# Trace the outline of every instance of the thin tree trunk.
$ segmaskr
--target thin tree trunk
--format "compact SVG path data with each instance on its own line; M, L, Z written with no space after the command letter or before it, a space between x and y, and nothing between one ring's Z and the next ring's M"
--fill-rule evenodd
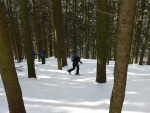
M89 28L88 30L88 23L89 25L88 20L88 7L87 3L88 5L87 0L84 0L84 5L85 3L84 8L84 27L85 25L84 32L84 58L88 59L89 57L89 53L88 55L89 49L89 39L88 34L89 30L88 32Z
M77 34L76 21L76 9L77 5L76 7L77 3L76 4L77 0L73 0L73 52L74 50L77 54L77 39L76 41L77 36L76 38Z
M148 56L147 65L150 65L150 48L148 48L149 52ZM150 11L149 14L149 22L147 23L150 23ZM148 28L149 30L150 26L149 24L147 30Z
M150 65L150 48L148 49L149 51L148 58L147 65Z
M48 32L49 32L48 38L49 44L49 55L50 57L53 56L53 43L52 30L53 26L52 28L52 20L51 16L52 18L51 11L50 9L49 12L50 19L47 20L49 20L48 24L49 22L49 28Z

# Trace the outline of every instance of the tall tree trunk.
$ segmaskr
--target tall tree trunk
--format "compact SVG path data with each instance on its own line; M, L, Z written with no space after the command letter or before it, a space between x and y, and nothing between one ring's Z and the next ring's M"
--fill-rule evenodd
M69 31L68 33L69 27L69 17L68 12L69 10L70 0L66 0L65 13L66 17L65 24L65 34L67 46L66 44L67 51L66 49L67 53L67 57L70 56L69 49L70 48L68 44L69 42Z
M18 62L21 62L21 60L19 52L19 48L17 42L16 29L15 31L16 28L15 27L14 18L12 10L12 1L10 0L8 1L8 5L9 9L8 7L9 11L10 21L11 29L12 37L11 35L13 45L13 49L15 54L15 56Z
M106 64L109 65L109 60L111 60L111 48L110 50L111 46L110 43L111 45L110 40L111 42L110 35L110 24L111 16L107 16L107 28L105 29L108 29L106 34L108 34L106 36L108 37L107 40L106 55ZM107 4L108 12L112 12L110 10L111 4L110 6L111 2L109 0L108 2L108 6Z
M147 65L150 65L150 48L149 47L148 52L149 50L148 57Z
M149 54L148 52L148 56L147 65L150 65L150 48L148 48ZM150 9L149 12L149 22L147 23L150 23ZM147 30L148 28L149 30L150 26L149 24Z
M65 12L64 16L65 14L65 19L64 24L65 22L65 32L64 32L66 40L66 51L67 57L70 57L71 53L71 51L73 48L73 44L70 44L70 43L72 39L72 34L73 30L72 30L70 22L72 17L70 9L71 5L70 6L71 2L70 0L64 0L66 1L65 8Z
M15 28L17 28L16 31L16 41L18 42L16 42L18 50L18 55L19 53L18 57L19 55L19 61L23 60L23 53L22 55L23 51L23 45L22 44L23 40L22 42L23 39L19 32L20 25L18 15L16 12L15 16L14 20L15 19L14 23L15 21L14 26L15 24Z
M62 68L62 66L67 65L67 58L66 54L67 56L66 51L66 45L64 41L65 41L64 34L64 30L62 14L61 1L62 0L52 0L53 16L54 25L55 33L55 37L57 52L58 68L59 69L61 70Z
M109 113L121 113L124 100L125 94L126 85L127 73L128 66L130 54L131 47L133 35L134 23L135 13L136 1L138 0L120 0L119 18L118 34L117 39L116 55L116 59L114 73L114 84L111 97L110 104L110 108Z
M133 57L133 63L137 63L138 61L139 49L140 43L141 33L142 29L143 17L146 4L145 6L145 0L141 0L141 8L140 12L141 10L138 20L139 18L138 23L138 27L136 33L137 31L136 44L135 51Z
M28 14L27 1L25 0L18 0L19 4L20 11L21 23L23 32L24 42L24 47L27 60L28 72L28 78L36 78L36 75L34 65L34 57L32 53L33 48L32 46L32 42L30 28Z
M76 41L77 36L76 38L77 34L76 21L76 9L77 5L76 7L77 3L76 4L77 0L73 0L73 51L77 52L77 39Z
M40 52L42 48L42 43L40 31L39 22L38 23L37 9L38 9L36 5L37 5L35 1L36 0L32 0L33 8L33 19L34 17L33 23L34 21L34 26L36 37L36 45L38 54L40 54ZM40 62L40 57L39 60Z
M140 56L140 58L139 65L143 65L143 60L144 56L147 43L148 37L149 32L148 34L148 32L150 27L150 12L149 15L148 19L149 21L145 24L147 24L147 26L144 37L142 45L142 50Z
M108 3L107 5L108 1L106 0L99 0L98 3L98 19L97 34L96 42L97 50L97 69L96 82L101 83L105 83L106 81L106 52L107 40L106 35L107 37L107 15L104 13L102 12L107 12L107 7Z
M48 29L49 34L48 37L49 45L49 55L50 57L53 56L53 43L52 30L53 29L52 24L52 20L51 16L52 18L51 10L50 8L49 13L50 18L48 19L49 23L48 21L49 25L49 31Z
M12 113L26 113L22 96L22 93L17 76L17 74L15 70L14 61L10 44L9 39L7 35L8 33L6 31L6 20L4 15L2 2L0 1L0 33L0 69L2 80L4 85L4 89L5 89L8 102L9 108L9 112Z
M88 5L87 0L84 0L84 5L85 3L84 8L84 27L85 25L84 30L84 58L88 59L89 57L89 52L88 54L89 50L89 38L88 31L89 33L88 29L89 30L88 26L89 28L88 24L89 26L88 19L88 7L87 3Z

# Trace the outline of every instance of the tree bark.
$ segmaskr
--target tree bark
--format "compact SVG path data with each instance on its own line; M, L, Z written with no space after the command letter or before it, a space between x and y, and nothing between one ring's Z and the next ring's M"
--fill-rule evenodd
M125 94L126 85L127 73L128 66L130 54L131 47L133 35L134 23L135 13L136 1L138 0L120 0L119 18L118 34L117 39L116 52L116 59L114 71L114 84L111 97L110 104L110 108L109 113L121 113L124 100Z
M36 78L36 75L34 65L34 55L32 53L33 48L32 46L32 42L30 28L28 14L27 1L25 0L19 0L18 3L19 1L20 15L21 19L21 23L24 40L24 47L27 60L28 72L28 78Z
M136 64L138 61L139 50L140 44L141 33L142 29L143 19L145 7L146 5L145 0L141 0L141 8L140 12L141 10L138 20L139 18L138 24L136 25L138 25L137 29L136 33L137 31L136 44L135 51L133 55L133 64Z
M7 27L6 26L6 19L4 15L2 2L0 1L0 33L0 69L2 80L4 85L4 89L5 89L8 102L9 108L9 112L12 113L26 113L23 100L22 93L17 76L15 69L14 61L10 44L9 39L7 35L8 33L6 31Z
M106 36L107 36L106 32L107 34L107 16L109 16L102 12L107 12L107 0L99 0L98 3L98 19L97 34L96 42L97 50L97 69L96 82L101 83L105 83L106 81L106 52L107 40Z
M74 50L77 54L77 39L76 41L77 37L77 33L76 22L76 15L77 17L76 12L77 4L77 0L73 0L73 10L72 8L73 12L73 16L72 14L73 18L72 16L73 20L73 52Z
M148 42L147 43L149 33L148 33L150 26L150 21L149 21L146 23L147 25L144 37L142 45L142 50L140 56L140 58L139 65L143 65L143 60L145 52L146 46ZM148 21L150 18L150 12L149 14Z
M89 21L87 20L89 20L88 15L89 17L88 13L89 15L88 10L88 5L87 0L84 0L84 5L85 3L84 8L84 27L85 25L84 30L84 58L88 59L89 57L89 32L88 34L89 30L89 26L87 25L89 25Z
M62 66L68 65L67 64L67 60L66 47L64 33L64 31L63 20L62 15L61 0L52 0L53 16L54 25L55 35L56 46L58 66L58 69L62 70Z
M35 0L32 0L33 8L33 19L34 27L36 38L36 45L38 54L40 54L40 52L42 48L42 43L40 29L38 20L37 11L38 13L36 4ZM39 60L40 62L40 58L38 58Z

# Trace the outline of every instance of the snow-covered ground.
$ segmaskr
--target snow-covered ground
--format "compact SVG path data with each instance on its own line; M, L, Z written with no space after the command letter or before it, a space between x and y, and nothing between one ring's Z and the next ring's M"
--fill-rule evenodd
M80 59L84 63L80 65L80 76L74 75L75 71L73 71L71 75L67 74L66 70L72 67L72 64L70 58L68 58L68 66L64 67L63 66L63 70L57 70L57 59L53 57L46 59L46 64L43 65L35 59L35 64L37 79L32 78L28 79L27 70L27 66L26 62L16 63L16 67L23 65L23 71L17 71L20 85L21 85L26 111L28 113L109 113L109 108L111 93L113 85L113 80L114 62L110 60L110 65L107 65L107 83L99 84L95 82L96 76L96 65L97 61L89 59ZM145 66L135 65L129 65L127 82L126 95L125 99L122 113L150 113L150 106L149 108L150 102L150 66L144 65ZM0 113L9 113L7 101L5 92L1 78L0 79Z

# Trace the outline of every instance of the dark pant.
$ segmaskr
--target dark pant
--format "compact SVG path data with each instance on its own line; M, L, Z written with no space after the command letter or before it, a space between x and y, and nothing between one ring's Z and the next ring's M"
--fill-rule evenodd
M77 66L77 69L75 74L79 74L79 66L74 64L73 63L73 68L72 68L67 71L69 72L73 71Z
M45 58L43 57L40 59L42 60L42 64L45 64Z

